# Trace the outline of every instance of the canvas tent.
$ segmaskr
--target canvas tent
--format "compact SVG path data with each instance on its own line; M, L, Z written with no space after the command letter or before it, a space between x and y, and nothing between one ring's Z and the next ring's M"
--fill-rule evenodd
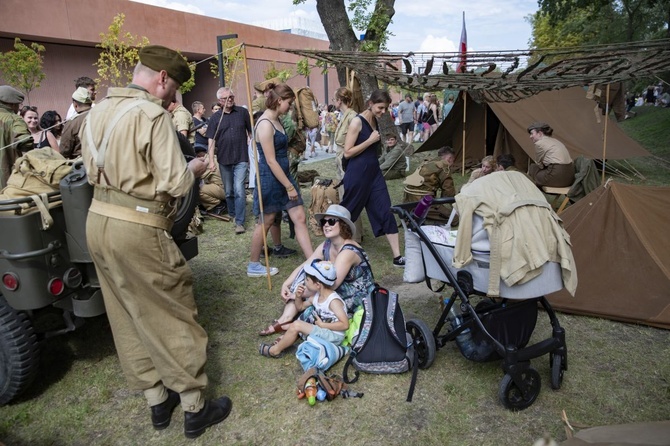
M554 128L554 136L565 144L573 159L580 155L590 159L603 159L603 133L606 119L603 115L597 120L594 110L598 103L586 98L586 90L578 86L562 90L545 91L515 102L486 102L482 94L477 102L471 93L467 92L466 117L466 160L479 160L488 154L512 153L516 157L518 169L526 169L529 158L533 160L535 149L526 129L533 121L545 121ZM419 148L419 152L437 149L442 146L449 145L455 149L460 161L463 144L463 94L461 94L447 118L430 138ZM646 156L650 154L621 130L613 119L609 121L607 132L606 159L623 159L636 156Z
M561 214L565 228L570 234L573 252L579 276L579 282L574 298L564 291L547 296L554 309L577 314L598 316L621 321L638 323L670 329L670 238L667 233L670 226L670 188L627 185L611 181L595 190Z

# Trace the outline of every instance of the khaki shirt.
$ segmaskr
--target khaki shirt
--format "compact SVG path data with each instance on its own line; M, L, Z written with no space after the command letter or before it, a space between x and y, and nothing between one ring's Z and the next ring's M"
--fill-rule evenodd
M409 194L422 197L423 195L430 194L437 197L437 192L441 191L441 197L451 197L455 196L455 189L453 179L450 172L450 168L448 164L442 160L436 160L423 163L419 168L419 174L423 179L423 184L419 186L407 184L409 177L405 180L407 185L405 187L404 191Z
M380 168L385 178L391 175L388 174L395 173L404 176L406 166L405 153L405 147L399 142L393 147L389 149L379 158Z
M25 121L18 115L0 105L0 189L4 188L12 169L13 165L17 158L21 156L22 152L26 152L33 149L33 139Z
M86 136L87 125L91 127L94 142L98 148L110 122L121 108L135 99L143 99L149 101L132 109L123 116L110 136L104 160L104 171L111 185L136 198L166 202L172 197L185 196L194 184L194 175L187 167L170 116L161 105L161 100L138 88L110 88L106 99L89 112L79 133L79 137L82 142L82 155L90 184L106 184L105 177L101 175L98 183L98 169Z
M189 142L193 145L195 142L195 136L194 125L191 113L181 104L178 104L171 114L172 116L172 121L177 131L180 132L186 131Z
M335 142L336 146L343 149L344 147L347 131L352 119L358 114L352 109L350 107L344 114L341 119L335 132Z
M551 164L569 164L573 162L565 145L556 139L551 137L545 136L535 143L536 157L536 163L544 166L548 166Z
M65 158L74 159L81 155L81 142L79 138L79 132L86 116L90 108L79 113L71 119L65 122L59 146L60 148L60 152Z

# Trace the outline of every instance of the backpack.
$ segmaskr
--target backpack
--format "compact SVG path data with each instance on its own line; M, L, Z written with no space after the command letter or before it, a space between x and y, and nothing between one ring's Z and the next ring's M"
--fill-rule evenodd
M410 387L406 401L411 402L416 381L416 374L418 365L413 339L407 331L404 317L398 302L398 294L376 285L370 296L366 296L363 300L363 315L358 336L353 340L350 353L343 371L343 378L346 384L358 381L359 371L370 373L381 374L401 373L413 369ZM350 379L347 372L351 364L356 369L354 377Z
M318 103L312 91L309 87L301 87L296 92L296 108L298 115L298 128L301 129L305 127L312 129L319 127L319 120Z
M311 188L311 202L309 210L309 217L308 224L314 235L323 236L323 232L320 224L316 219L315 215L326 211L331 204L340 204L340 198L338 188L341 185L336 180L320 178L316 178Z

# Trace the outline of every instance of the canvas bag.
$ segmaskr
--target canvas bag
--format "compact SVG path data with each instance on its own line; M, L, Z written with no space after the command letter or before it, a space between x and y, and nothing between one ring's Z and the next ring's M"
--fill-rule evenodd
M337 181L330 179L316 178L311 188L311 202L309 210L309 217L308 224L314 235L323 236L323 232L320 223L316 219L315 214L326 212L330 205L340 203L340 198L338 189L340 185Z
M312 91L309 87L301 87L296 92L296 108L298 115L298 128L301 129L305 127L312 129L319 127L319 120L318 103Z
M416 381L417 365L417 353L414 347L414 342L407 331L404 317L398 302L398 294L376 285L370 296L366 296L363 300L363 316L358 336L354 339L349 356L343 370L343 378L346 383L352 383L358 381L359 371L378 374L387 374L402 373L412 369L413 371L407 401L411 402ZM349 379L348 370L351 365L355 368L354 377Z

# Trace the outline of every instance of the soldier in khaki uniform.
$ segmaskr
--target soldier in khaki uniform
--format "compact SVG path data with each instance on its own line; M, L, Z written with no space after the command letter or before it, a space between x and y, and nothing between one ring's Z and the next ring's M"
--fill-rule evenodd
M205 372L207 335L196 319L197 311L192 288L192 272L169 233L178 197L184 196L192 187L195 179L204 173L207 166L202 159L194 159L187 164L181 152L172 122L166 108L174 99L177 88L191 76L187 63L177 52L161 46L151 45L141 49L131 84L126 88L110 88L106 99L89 112L80 132L83 158L89 181L94 187L94 196L87 219L87 242L96 268L121 365L130 386L143 391L150 407L153 426L158 430L168 427L173 411L180 401L185 412L184 431L187 438L196 438L210 426L224 420L231 411L232 402L226 397L204 402L202 392L208 382Z
M406 162L406 156L411 154L413 151L411 144L407 144L402 141L398 142L396 132L385 134L385 146L383 149L384 152L379 159L380 167L386 180L390 180L403 178L405 176Z
M202 176L199 195L200 203L208 213L215 208L225 202L225 192L223 188L223 183L219 171L215 169L214 171L207 170ZM196 156L203 159L205 163L208 163L207 154L207 147L199 147L201 146L195 148ZM214 216L219 216L216 212Z
M195 144L195 132L193 119L191 113L180 103L175 100L169 105L167 110L169 111L172 117L172 121L177 131L187 138L192 146Z
M5 187L15 161L21 154L30 150L33 148L33 139L25 121L17 114L20 106L24 99L24 95L19 91L8 85L2 85L0 88L0 189Z
M65 122L60 142L60 149L61 153L65 158L74 159L81 155L81 142L79 138L79 132L86 116L92 107L92 102L89 91L83 87L78 87L72 96L72 102L76 115L69 120Z
M418 167L416 171L404 180L404 203L420 201L424 195L431 195L436 198L438 191L441 191L440 197L455 197L455 189L453 179L451 175L450 169L454 162L455 158L455 152L449 147L445 146L438 150L438 159L434 160L426 160ZM451 205L438 205L432 206L427 216L426 220L436 222L444 222L448 221L451 211Z

